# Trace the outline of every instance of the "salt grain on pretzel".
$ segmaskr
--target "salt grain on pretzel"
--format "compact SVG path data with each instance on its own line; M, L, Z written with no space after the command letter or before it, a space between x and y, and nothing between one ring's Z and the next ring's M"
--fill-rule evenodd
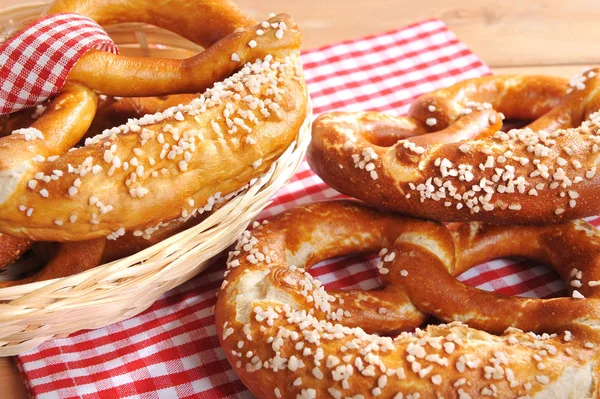
M490 257L519 253L550 262L563 275L576 265L585 281L600 274L597 256L600 234L583 222L573 222L561 227L484 227L476 223L447 228L437 223L382 213L352 202L328 202L308 205L293 209L243 235L229 260L227 273L215 309L217 334L227 358L246 386L259 398L357 398L376 397L395 398L564 397L593 397L597 389L599 352L596 343L600 338L597 324L598 298L565 299L563 311L538 324L528 319L527 308L520 319L508 318L516 324L499 336L455 322L402 333L394 338L379 335L402 325L402 309L414 309L410 300L426 280L423 290L437 289L439 297L432 297L432 291L419 296L416 306L425 309L443 306L445 285L428 274L435 270L447 274L450 266L458 273L472 264ZM382 249L383 260L391 271L383 277L385 288L381 291L328 292L304 270L325 258L357 252L376 251ZM482 323L514 310L509 306L495 310L484 307L489 314L475 314L478 298L459 297L459 303L452 302L463 316ZM520 331L519 325L535 327L538 333ZM586 297L597 297L597 291L587 287ZM417 316L410 327L416 327L421 319ZM408 265L410 269L403 277L400 272ZM392 304L381 306L382 300L389 300ZM411 294L404 297L407 286ZM526 243L522 238L534 239Z
M597 89L600 83L596 69L583 74L577 89L565 95L567 84L562 79L545 77L488 77L475 79L423 96L412 105L410 118L384 116L377 113L334 113L323 115L313 124L313 138L308 156L312 169L335 189L370 203L407 214L443 221L458 221L473 220L497 223L554 223L597 214L600 210L600 202L596 200L597 162L600 149L600 114L597 107ZM511 118L534 120L527 128L500 131L501 120L497 110ZM356 158L366 149L375 154L372 171L366 173L353 167ZM436 118L435 132L426 134L428 118ZM466 107L472 107L470 113L461 112ZM409 122L416 127L407 130Z

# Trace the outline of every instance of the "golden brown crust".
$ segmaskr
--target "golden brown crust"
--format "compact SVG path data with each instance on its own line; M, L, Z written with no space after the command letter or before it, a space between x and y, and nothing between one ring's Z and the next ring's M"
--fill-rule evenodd
M194 1L182 0L157 1L135 0L55 0L46 11L46 14L67 13L75 13L89 17L101 25L116 24L130 22L138 22L153 25L167 29L187 39L204 47L208 47L239 28L244 28L256 24L256 21L240 10L233 2L226 0L198 0Z
M363 121L365 114L335 113L323 115L315 121L308 159L313 170L335 189L378 206L410 215L444 221L478 221L502 224L540 224L561 222L600 213L600 204L596 195L598 178L596 173L599 144L600 116L597 112L598 69L584 73L569 93L563 96L566 86L563 80L546 77L489 77L470 80L432 93L418 100L411 109L411 117L438 131L409 138L390 146L390 142L378 142L376 129L367 129ZM498 114L490 106L505 113L507 117L536 118L527 128L501 132ZM370 120L376 119L374 113L368 113ZM489 101L493 104L483 104L478 101Z
M50 102L45 112L26 129L13 131L11 135L0 138L0 173L6 175L11 168L33 162L32 159L37 155L45 157L66 152L78 142L88 129L92 121L97 105L97 95L87 87L75 84L66 84L59 95Z
M202 92L216 82L224 79L249 62L271 55L282 60L291 48L299 48L301 38L292 19L283 14L268 21L273 25L283 21L287 29L280 40L275 36L280 28L263 28L258 25L227 36L201 53L190 58L182 60L126 57L99 51L91 51L82 57L69 73L69 81L81 83L103 94L115 96L144 96ZM256 36L256 31L262 29L266 33L261 36ZM254 40L257 46L251 47L247 44Z
M445 227L438 223L380 212L354 202L341 201L312 204L289 210L243 235L228 261L228 270L215 309L217 334L228 359L246 386L259 398L372 397L397 398L476 398L488 396L503 397L598 397L598 368L600 335L596 321L599 310L598 288L589 282L600 273L598 254L600 234L584 222L571 222L563 226L535 227L488 227L475 223ZM424 283L426 291L436 284L443 290L444 285L428 274L438 269L447 274L458 273L489 256L502 256L510 254L521 254L552 262L561 274L587 285L588 299L564 299L561 308L554 307L552 335L542 331L549 326L547 313L541 319L530 308L502 307L502 313L518 326L535 327L540 335L511 328L499 336L458 323L429 327L392 338L371 334L388 332L386 324L397 324L398 309L412 304L410 300ZM383 292L396 293L390 308L376 309L379 291L357 291L348 298L359 299L350 307L332 292L328 292L304 270L327 257L353 252L374 251L385 248L379 267L384 286ZM476 313L477 305L463 298L453 306ZM419 296L416 306L425 309L431 296L430 292ZM474 316L473 321L482 322L484 316L500 317L500 310L492 314ZM555 300L530 299L531 303L551 303ZM433 309L446 299L440 292ZM406 289L411 292L406 298L396 294ZM533 314L541 324L533 325L529 319ZM578 269L571 278L569 268L576 265ZM594 255L580 257L583 251L591 251ZM518 318L510 315L515 309L521 313ZM371 319L375 309L378 320ZM462 312L459 317L473 315Z
M547 76L501 75L499 76L488 76L463 81L449 87L423 95L412 104L409 113L411 117L423 122L430 118L434 118L437 122L431 126L427 125L430 132L442 130L449 126L466 113L490 106L494 110L502 113L511 119L530 121L536 120L558 105L569 87L567 79L559 77Z

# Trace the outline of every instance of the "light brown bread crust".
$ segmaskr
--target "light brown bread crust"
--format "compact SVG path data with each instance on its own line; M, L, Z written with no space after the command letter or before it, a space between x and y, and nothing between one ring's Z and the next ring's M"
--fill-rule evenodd
M485 226L475 223L446 227L438 223L381 212L355 202L342 201L311 204L286 211L243 235L229 259L227 272L215 309L217 334L228 360L247 387L259 398L377 397L388 398L476 398L489 396L505 398L598 397L600 334L598 330L599 290L593 280L600 274L600 234L584 222L570 222L562 226L534 227ZM519 254L550 262L564 278L581 283L585 299L566 298L549 300L500 297L490 293L481 294L487 302L502 299L508 303L490 314L477 313L479 297L450 300L442 293L447 283L438 276L460 273L478 262L492 257ZM383 291L328 292L306 272L314 264L329 257L357 252L380 251L383 259L378 266L384 286ZM394 339L376 333L387 334L393 330L417 327L423 319L416 316L411 323L402 323L403 310L418 316L421 310L436 315L447 321L463 317L481 327L509 328L498 336L457 322L401 334ZM549 313L538 312L534 307L545 305ZM534 328L538 334L525 332L517 327ZM447 314L444 307L454 306L454 313ZM481 311L489 311L489 304L483 304Z

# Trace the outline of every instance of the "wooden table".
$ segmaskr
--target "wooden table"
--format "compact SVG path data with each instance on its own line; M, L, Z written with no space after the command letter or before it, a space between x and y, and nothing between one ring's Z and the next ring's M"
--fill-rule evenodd
M271 12L286 12L295 17L304 33L304 48L311 48L342 40L392 29L423 19L435 17L441 19L478 55L489 64L496 73L544 73L571 76L587 66L600 64L600 54L589 49L595 49L600 30L597 20L600 10L600 3L593 0L557 0L535 1L505 0L501 2L494 0L466 1L446 0L433 0L417 2L410 0L297 0L293 1L285 0L235 0L241 7L259 20ZM12 360L0 358L0 396L8 398L21 398L28 397ZM28 1L33 0L0 0L0 8Z

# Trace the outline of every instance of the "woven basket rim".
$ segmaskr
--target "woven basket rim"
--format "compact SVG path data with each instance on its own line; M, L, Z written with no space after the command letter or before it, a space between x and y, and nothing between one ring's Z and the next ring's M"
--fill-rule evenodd
M5 7L0 8L0 16L4 14L8 14L13 11L20 10L33 9L45 6L51 4L51 1L33 1L31 2L26 2L28 3L10 5Z
M11 356L29 351L47 340L83 329L96 328L126 319L140 313L152 304L159 295L199 274L211 263L211 259L229 246L243 231L246 227L270 202L270 198L291 178L302 161L309 142L312 119L312 105L307 91L307 107L306 118L295 140L264 175L258 178L255 184L243 192L238 194L200 223L135 254L70 276L11 287L0 288L0 356ZM51 2L45 0L0 9L0 22L18 12L40 10ZM110 310L106 319L95 320L94 309L106 310L116 300L123 309L115 305L115 311ZM139 292L128 297L123 287L140 288ZM179 44L185 49L189 49L186 38L170 42ZM53 315L64 314L60 320L52 320ZM129 24L132 26L150 26L142 24ZM145 285L151 288L145 293ZM70 316L74 325L69 325Z

